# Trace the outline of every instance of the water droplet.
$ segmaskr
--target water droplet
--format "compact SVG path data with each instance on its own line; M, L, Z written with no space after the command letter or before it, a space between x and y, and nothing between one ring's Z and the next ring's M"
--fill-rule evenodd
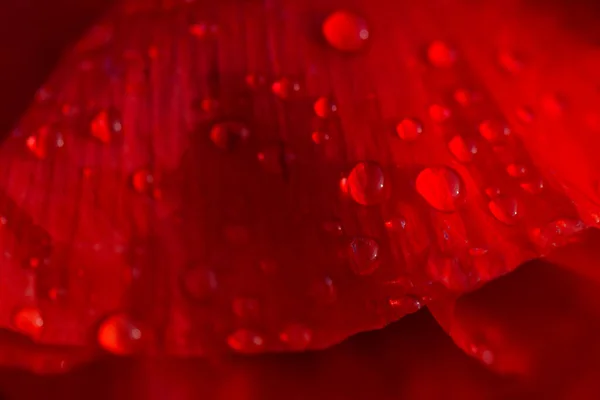
M266 79L264 76L257 74L249 74L245 76L245 81L249 88L256 89L266 84Z
M511 134L510 128L505 124L499 121L491 120L486 120L480 124L479 129L480 134L487 140L491 142L498 142L504 139Z
M126 355L134 353L140 348L142 336L141 331L127 314L119 313L106 318L101 324L97 333L97 339L100 346L107 351L119 355Z
M396 127L396 131L399 137L404 140L410 141L415 140L421 135L423 130L422 125L420 122L414 119L406 118L401 121Z
M264 170L270 173L281 174L287 174L289 171L290 164L294 163L295 157L294 153L287 147L280 145L276 145L265 148L257 154L257 158Z
M406 218L402 217L397 217L399 218L394 218L389 220L384 223L386 229L396 231L400 231L405 229L407 224Z
M253 298L245 297L236 297L232 303L232 309L234 314L239 318L250 320L255 320L259 318L260 312L260 306L258 300Z
M274 82L271 87L273 94L282 99L288 99L292 94L300 91L300 84L287 78L282 78L279 80Z
M455 51L442 41L436 40L430 44L427 50L427 56L430 63L434 66L440 68L448 68L454 65L456 61L457 56Z
M44 325L44 321L39 309L35 307L25 307L17 309L13 316L12 322L15 329L21 333L26 335L35 340L41 336Z
M182 288L187 295L194 300L202 301L210 297L216 291L218 282L217 281L216 275L212 270L199 267L191 268L184 271L181 276L181 280Z
M516 74L520 72L523 68L523 64L516 54L510 51L501 51L498 55L498 61L501 67L507 72L511 74Z
M353 200L362 205L375 205L381 203L385 197L385 178L383 170L378 163L369 161L364 162L360 162L354 166L347 178L346 183L347 189Z
M449 212L454 211L458 202L463 196L463 182L459 175L453 170L447 167L435 167L422 170L417 177L416 182L416 190L432 207L440 211Z
M541 193L544 188L544 182L542 178L538 177L537 178L533 178L530 180L526 182L521 183L520 185L522 189L529 193L533 194L537 194Z
M392 298L388 299L388 304L393 308L394 312L398 317L403 316L407 314L413 313L421 309L422 305L419 299L411 296L406 296L399 298Z
M226 150L231 150L240 143L246 141L251 133L243 123L228 121L230 122L221 122L213 125L210 132L210 138L217 147Z
M286 344L289 348L297 351L304 350L308 347L312 339L312 331L304 325L300 324L291 324L286 326L279 336L281 341Z
M152 172L146 169L141 169L134 172L131 177L131 183L132 187L137 193L149 195L153 196L156 190L155 186L156 182L154 176Z
M493 216L498 220L508 225L512 225L516 223L520 219L522 212L521 207L518 201L512 197L500 196L494 198L488 203L488 207Z
M64 147L64 139L61 132L51 128L48 126L43 126L37 130L37 132L26 139L26 145L29 151L37 158L43 160L55 154L60 149Z
M429 114L431 118L434 122L441 123L445 121L451 116L451 112L448 108L438 104L434 104L429 107Z
M119 137L120 139L122 132L122 122L120 113L113 109L107 109L99 112L92 120L90 124L90 134L97 139L104 143L110 143L115 141Z
M355 273L359 275L367 275L373 273L379 265L378 259L379 253L379 245L374 239L362 237L356 237L351 240L350 245L351 264Z
M543 227L533 232L533 239L537 245L546 250L555 247L559 247L578 240L577 234L583 231L587 227L581 220L565 218L552 221Z
M349 52L354 52L363 48L369 36L369 30L365 20L352 13L345 11L336 11L328 16L323 23L322 30L324 36L327 42L334 48L340 51Z
M337 111L336 105L332 103L330 99L326 97L321 97L316 100L313 107L316 115L321 118L327 118L333 113Z
M534 118L534 114L530 107L521 107L517 109L516 114L517 118L523 123L526 124L533 122Z
M454 98L457 103L464 107L471 105L471 104L479 99L479 96L471 91L466 89L457 89L454 93Z
M257 333L247 329L240 329L228 336L227 341L230 348L238 352L243 353L255 353L260 352L263 348L265 343L263 337Z
M311 138L314 143L318 145L323 143L329 140L330 139L330 135L328 133L319 131L316 131L312 133Z
M507 166L506 170L508 174L512 177L517 178L521 178L527 175L528 171L527 167L523 165L517 164L511 164Z
M344 233L343 227L339 221L328 221L324 223L323 224L323 229L329 234L336 237L342 236Z
M476 144L474 142L465 140L462 136L456 135L448 142L448 146L449 150L456 159L461 162L465 163L470 162L478 151Z

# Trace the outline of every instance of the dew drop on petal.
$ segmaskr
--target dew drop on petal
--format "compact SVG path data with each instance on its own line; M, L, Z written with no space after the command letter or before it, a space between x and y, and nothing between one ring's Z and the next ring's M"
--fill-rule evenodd
M325 20L322 26L322 32L328 44L339 51L348 52L355 52L363 48L369 36L369 29L364 19L352 13L345 11L336 11L328 16Z
M12 322L14 327L17 331L30 337L35 340L39 338L42 332L44 325L44 321L42 317L41 312L37 307L25 307L17 309L13 316Z
M142 333L140 329L127 314L119 313L106 318L100 325L98 329L97 336L98 344L105 350L111 353L119 355L126 355L134 353L139 349L142 337Z
M448 149L457 160L464 163L470 162L477 153L478 150L476 144L471 141L467 141L461 135L455 135L448 143Z
M432 207L440 211L451 212L455 210L457 204L464 194L464 186L461 178L453 169L446 167L433 167L431 168L426 168L419 173L416 180L416 190Z
M522 215L521 207L518 201L512 197L501 196L493 198L488 204L488 207L493 216L498 220L508 225L512 225L518 222Z
M240 329L229 335L227 339L227 343L232 350L242 353L255 353L260 352L263 348L265 344L264 338L259 334L253 331L246 329Z
M220 122L213 125L209 135L212 142L219 148L223 150L231 150L241 143L247 140L250 134L249 130L243 123L229 121L227 122Z
M332 103L330 99L326 97L319 97L315 102L313 107L316 115L321 118L327 118L333 113L337 111L336 105Z
M373 273L379 265L378 261L379 251L379 245L376 240L364 237L356 237L351 240L350 245L351 266L355 273L359 275L367 275Z
M434 122L441 123L445 121L451 116L451 112L448 108L438 104L434 104L429 107L429 114L431 118Z
M181 276L181 282L182 288L186 295L192 299L200 301L209 298L217 289L217 279L214 271L200 267L194 267L184 271Z
M90 123L90 135L104 143L111 143L121 137L123 127L121 117L119 112L113 109L108 109L100 111L96 114Z
M493 143L498 142L504 139L511 134L510 128L505 124L501 122L492 120L487 120L482 122L479 126L479 131L482 136L487 140Z
M448 68L454 65L456 61L457 56L455 51L451 48L443 41L436 40L430 44L427 50L427 57L430 63L434 66L440 68Z
M348 191L353 200L362 205L375 205L381 203L385 197L385 178L384 173L380 165L375 162L368 161L364 162L360 162L354 166L345 182Z
M287 78L281 78L273 83L271 87L272 92L278 97L282 99L286 99L295 93L300 91L300 84L294 81Z
M417 139L421 135L423 130L421 122L410 118L406 118L396 125L396 132L401 139L408 141L412 141Z
M309 345L312 339L312 331L307 327L302 324L290 324L285 327L282 331L279 336L281 341L289 348L296 351L305 350Z

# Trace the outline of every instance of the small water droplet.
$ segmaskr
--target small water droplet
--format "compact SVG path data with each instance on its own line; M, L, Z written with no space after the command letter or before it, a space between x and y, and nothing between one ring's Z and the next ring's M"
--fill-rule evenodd
M287 78L282 78L273 83L271 88L273 93L278 97L282 99L287 99L293 94L300 91L300 84Z
M41 336L44 325L44 321L40 311L37 307L24 307L19 309L14 313L12 321L13 325L17 331L30 337L36 341Z
M349 193L353 200L362 205L375 205L381 203L385 197L385 178L384 173L380 165L375 162L367 161L365 162L360 162L354 166L346 180L346 185Z
M200 267L196 267L187 269L182 273L181 278L182 289L191 299L199 301L205 300L215 293L218 284L215 272L214 271Z
M552 221L541 228L533 232L533 239L537 245L546 250L551 248L563 246L567 244L578 240L577 234L583 231L586 227L583 221L575 219L565 218Z
M502 69L507 72L511 74L516 74L520 72L523 68L523 63L519 57L512 51L505 50L498 53L498 61Z
M422 170L417 177L416 182L416 190L432 207L440 211L451 212L455 210L458 202L462 199L464 193L463 183L461 178L453 169L446 167L434 167Z
M321 280L314 281L311 287L310 293L315 300L320 303L327 304L331 304L336 300L337 296L337 292L333 281L330 277L326 276Z
M474 142L465 140L462 136L456 135L448 142L448 146L449 150L456 159L461 162L465 163L470 162L478 151L476 144Z
M312 339L312 331L307 327L301 324L290 324L283 329L279 336L281 341L287 345L290 349L298 351L306 349L309 345Z
M527 107L521 107L517 109L516 114L517 118L523 123L525 124L529 124L533 122L535 116L531 108Z
M336 237L343 236L344 232L343 228L340 222L338 221L328 221L324 223L323 224L323 229L329 234Z
M429 114L431 118L434 122L441 123L445 121L451 116L451 112L449 108L443 106L438 104L434 104L429 107Z
M340 51L349 52L353 52L358 51L363 48L369 36L369 30L365 20L352 13L345 11L336 11L328 16L325 20L322 26L322 31L325 38L329 45Z
M118 313L107 318L101 323L97 333L97 339L100 346L107 351L119 355L126 355L134 353L138 350L141 344L142 332L139 327L135 324L129 316L123 313Z
M321 97L316 100L313 107L316 115L321 118L327 118L333 113L337 111L336 105L332 103L330 99L326 97Z
M97 113L90 123L90 132L92 136L104 143L110 143L121 137L123 127L120 113L116 110L112 109L106 109L108 110L103 110Z
M537 194L541 193L544 188L544 182L542 178L538 177L537 177L525 182L521 183L520 185L522 189L529 193L533 194Z
M388 299L388 303L393 309L395 314L399 317L408 314L413 313L421 309L422 305L419 299L411 296L405 296L398 298L392 298Z
M55 154L60 149L64 147L64 139L62 133L48 126L44 126L35 131L37 132L26 139L26 145L29 151L37 158L43 160Z
M263 75L252 73L251 74L247 74L245 78L245 81L249 88L256 89L266 84L266 79Z
M228 121L230 122L220 122L213 125L209 135L212 142L219 148L226 150L231 150L240 143L246 141L251 133L243 123Z
M467 89L461 88L462 89L457 89L454 93L454 98L457 103L464 107L466 107L470 105L474 102L478 100L479 100L479 96L471 91Z
M488 203L488 207L493 216L498 220L508 225L512 225L516 223L521 218L522 214L521 207L519 203L514 197L499 196L494 198Z
M311 138L314 143L318 145L330 140L330 136L327 132L316 131L312 133Z
M396 231L404 230L406 227L407 223L405 218L403 217L399 217L397 218L393 218L389 220L384 223L386 229Z
M528 174L528 170L526 166L518 164L509 164L506 169L507 173L512 177L517 178L521 178L527 175Z
M404 140L411 141L415 140L421 135L423 130L422 125L419 121L409 118L406 118L396 125L396 132L400 138Z
M351 240L350 245L351 264L355 273L359 275L367 275L373 273L379 265L378 259L379 253L379 246L376 240L370 238L360 237L356 237Z
M511 134L511 130L507 125L502 122L493 120L486 120L481 123L479 127L479 131L482 136L487 140L493 143L501 141L507 137Z
M232 303L232 310L235 315L239 318L247 320L255 320L259 318L260 312L260 306L258 300L253 298L245 297L236 297Z
M228 336L227 341L230 348L238 352L243 353L255 353L260 352L263 348L265 344L264 338L259 334L250 330L246 329L240 329Z
M456 61L457 57L456 52L445 43L439 40L436 40L430 44L427 50L427 57L430 63L434 66L440 68L448 68L453 66Z
M156 185L154 176L152 172L146 169L141 169L134 172L131 177L131 183L132 187L137 193L144 194L152 196L157 192Z

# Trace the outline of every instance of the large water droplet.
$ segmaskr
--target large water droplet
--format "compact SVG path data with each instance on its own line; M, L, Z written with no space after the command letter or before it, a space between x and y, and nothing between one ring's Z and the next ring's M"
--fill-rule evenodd
M107 351L119 355L126 355L134 353L140 348L142 336L142 331L132 320L128 315L121 313L109 317L102 322L97 333L97 339L100 346Z
M381 203L385 197L385 178L384 173L380 165L375 162L367 161L365 162L360 162L354 166L346 180L346 186L351 197L358 203L362 205L375 205Z
M191 299L201 301L206 299L213 295L217 288L217 280L216 275L212 270L199 267L191 268L184 271L181 276L181 284L184 291Z
M458 202L462 199L464 190L462 180L458 174L453 170L447 167L433 167L422 170L417 177L416 182L416 190L431 206L440 211L450 212L455 210Z
M211 129L209 136L213 143L219 148L226 150L231 150L240 143L246 141L251 133L244 124L237 122L233 122L222 122L214 124Z
M362 48L369 37L369 31L365 20L352 13L345 11L336 11L328 16L324 22L322 28L323 34L327 42L334 48L341 51L350 52L358 51Z
M40 311L37 307L24 307L17 309L13 316L12 323L17 331L30 337L35 340L40 338L44 325L44 321Z
M230 348L241 353L253 353L260 352L263 348L265 343L263 337L259 334L250 330L246 329L240 329L228 336L227 341Z
M379 265L378 259L379 253L379 246L376 240L370 238L360 237L356 237L351 240L350 245L351 265L355 273L359 275L368 275L375 271Z
M281 341L287 345L290 349L299 351L304 350L308 347L312 339L312 331L304 325L300 324L291 324L286 326L279 336Z
M516 223L520 219L521 215L521 207L518 201L512 197L500 196L493 199L488 203L488 207L493 216L500 221L508 225L512 225Z
M434 66L440 68L448 68L454 65L456 61L457 56L455 51L442 41L437 40L430 44L427 50L427 56L430 63Z
M110 143L121 138L122 130L122 122L120 113L116 110L112 109L107 109L99 112L92 120L90 124L90 134L97 139L104 143Z
M396 131L399 137L404 140L410 141L415 140L421 135L423 130L421 122L410 118L406 118L401 121L396 127Z

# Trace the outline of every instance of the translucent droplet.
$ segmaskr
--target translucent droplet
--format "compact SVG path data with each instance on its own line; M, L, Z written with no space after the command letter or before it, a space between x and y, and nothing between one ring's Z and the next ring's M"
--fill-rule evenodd
M316 131L312 133L311 138L314 143L318 145L330 140L330 136L327 132Z
M359 275L367 275L373 273L379 265L378 259L379 253L379 246L376 240L370 238L360 237L356 237L351 240L350 245L351 265L355 273Z
M313 107L316 115L321 118L327 118L333 113L337 111L336 105L332 103L330 99L326 97L321 97L316 100Z
M429 107L429 114L431 118L434 122L441 123L445 121L451 116L451 112L448 108L438 104L434 104Z
M482 136L489 141L493 143L501 141L510 135L511 131L509 127L505 124L499 121L490 120L486 120L479 125L479 131Z
M454 93L454 98L457 103L464 107L466 107L470 105L479 98L472 91L462 88L461 89L457 89Z
M213 295L217 289L218 284L216 275L212 270L199 267L191 268L184 271L181 276L181 281L182 287L187 296L194 300L202 301Z
M329 277L326 276L321 280L314 281L311 287L310 293L317 303L328 304L334 303L337 297L337 292L333 280Z
M256 89L266 84L266 79L263 75L256 74L252 73L254 74L249 74L245 76L245 81L248 86L253 89Z
M517 178L521 178L527 175L528 171L527 167L523 165L519 164L509 164L506 169L507 173L512 177Z
M43 160L57 153L57 151L64 147L65 142L62 133L48 126L43 126L37 130L37 132L26 139L26 145L28 150L37 158Z
M90 124L90 134L97 139L104 143L110 143L121 138L122 130L122 122L120 113L113 109L107 109L99 112L92 120Z
M336 237L342 236L344 233L343 227L339 221L328 221L323 224L323 229L329 234Z
M427 50L427 56L430 63L434 66L440 68L448 68L453 66L456 61L457 56L455 51L442 41L437 40L430 44Z
M273 83L271 88L273 93L278 97L282 99L287 99L293 94L300 91L300 84L287 78L282 78Z
M465 140L462 136L456 135L448 142L448 146L449 150L456 159L461 162L465 163L470 162L478 151L476 144L474 142Z
M259 318L260 312L260 306L258 300L253 298L245 297L236 297L232 303L232 310L235 315L239 318L249 320L255 320Z
M345 11L336 11L328 16L323 23L322 30L324 36L329 45L340 51L349 52L354 52L363 48L369 36L369 30L365 20L352 13Z
M512 225L518 222L521 216L521 207L518 201L512 197L500 196L493 199L488 203L488 207L493 216L500 221L508 225Z
M521 188L527 192L533 194L537 194L541 193L544 188L544 182L542 178L538 177L529 180L520 184Z
M213 125L209 135L213 143L219 148L226 150L231 150L240 143L246 141L251 133L244 124L237 122L229 122L220 122Z
M362 205L375 205L381 203L385 197L385 178L384 173L380 165L375 162L367 161L365 162L360 162L354 166L346 180L346 184L348 192L355 202Z
M100 346L107 351L119 355L126 355L134 353L139 350L141 344L142 334L141 330L132 320L129 316L123 313L119 313L105 319L101 324L97 333L97 339Z
M153 195L155 188L155 180L154 176L152 172L146 169L141 169L134 172L131 177L131 181L132 187L137 193L149 195Z
M307 327L301 324L291 324L286 326L279 336L281 341L289 348L296 351L305 350L309 345L312 339L312 331Z
M517 109L516 114L517 117L522 123L527 124L533 122L535 116L531 108L527 107L521 107Z
M404 140L410 141L415 140L421 135L423 130L422 125L420 122L414 119L406 118L401 121L396 127L396 131L399 137Z
M416 190L432 207L440 211L451 212L455 210L458 202L462 199L464 192L463 183L461 178L453 169L446 167L433 167L422 170L417 177L416 182Z
M260 352L263 348L265 344L264 338L259 334L250 330L246 329L240 329L228 336L227 341L230 348L238 352L243 353L255 353Z
M421 309L422 305L419 299L411 296L403 296L405 297L396 298L396 297L388 299L388 303L398 317L403 316L407 314L413 313Z
M13 316L12 322L14 327L17 331L30 337L35 340L41 336L44 326L44 322L40 310L36 307L25 307L17 309Z
M502 51L498 54L498 61L502 69L507 72L511 74L516 74L520 72L523 68L523 63L515 53L511 51L506 50Z
M587 226L581 220L566 218L552 221L536 231L534 231L534 240L538 246L546 250L551 248L563 246L567 244L578 240L578 234L584 230Z

